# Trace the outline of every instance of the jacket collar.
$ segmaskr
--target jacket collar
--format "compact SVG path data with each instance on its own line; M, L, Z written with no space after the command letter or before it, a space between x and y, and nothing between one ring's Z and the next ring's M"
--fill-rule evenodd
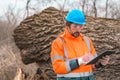
M59 36L60 37L65 37L75 40L79 39L83 39L83 36L85 35L81 34L76 38L71 35L67 28L65 28L64 32L60 33Z

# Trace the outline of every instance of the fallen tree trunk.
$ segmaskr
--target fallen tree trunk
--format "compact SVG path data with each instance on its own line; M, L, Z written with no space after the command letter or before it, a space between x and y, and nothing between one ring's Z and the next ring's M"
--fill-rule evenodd
M55 79L55 75L52 69L50 58L50 53L51 47L50 49L51 43L56 37L59 32L63 31L65 24L64 18L66 14L65 12L62 12L52 7L51 7L44 10L39 14L36 14L27 18L21 22L19 26L14 30L14 39L16 44L20 50L23 63L28 64L35 62L39 64L40 70L47 75L49 79ZM89 36L90 36L93 41L94 44L97 51L97 52L101 52L107 49L111 49L116 51L116 53L111 56L111 60L110 64L102 69L99 69L95 71L96 78L101 77L102 77L102 80L114 80L114 76L118 78L115 80L119 80L120 78L120 73L119 69L120 65L119 59L120 60L120 20L105 19L99 18L86 17L87 23L84 28L82 32L83 33ZM110 72L113 75L111 76ZM104 74L101 73L105 72L104 73ZM109 71L110 73L108 73Z

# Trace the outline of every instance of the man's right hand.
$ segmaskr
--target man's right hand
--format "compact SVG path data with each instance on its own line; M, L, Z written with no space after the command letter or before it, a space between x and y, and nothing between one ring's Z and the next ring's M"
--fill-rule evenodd
M78 59L78 63L79 65L88 63L88 62L94 58L94 56L92 54L88 53L83 56L79 58Z

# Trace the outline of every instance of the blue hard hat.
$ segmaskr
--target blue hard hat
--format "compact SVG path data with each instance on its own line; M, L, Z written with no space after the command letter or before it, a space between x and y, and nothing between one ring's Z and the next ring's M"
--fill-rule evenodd
M85 17L83 12L77 9L73 9L75 10L71 10L67 15L66 18L65 18L67 22L71 22L77 24L81 24L82 25L86 24Z

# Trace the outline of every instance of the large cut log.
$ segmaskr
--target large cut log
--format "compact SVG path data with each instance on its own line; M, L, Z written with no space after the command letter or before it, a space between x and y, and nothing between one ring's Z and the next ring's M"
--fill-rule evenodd
M28 64L35 62L38 63L39 66L41 71L45 73L50 79L55 79L55 74L54 74L51 66L50 57L50 53L51 47L50 49L51 43L56 37L59 32L63 31L65 24L64 18L66 14L66 12L63 12L56 9L52 7L49 7L38 14L34 14L34 15L29 17L22 21L18 27L14 30L14 39L16 44L20 50L23 63ZM120 69L119 71L120 66L119 63L120 65L119 59L120 61L120 20L106 19L102 18L98 18L86 17L87 23L84 27L82 33L88 35L86 36L90 36L93 41L93 45L94 44L97 51L97 52L101 52L108 49L111 49L116 51L116 53L111 56L111 59L110 64L105 67L101 69L96 70L95 73L97 73L95 77L98 78L98 77L102 77L102 80L114 80L114 77L118 77L117 78L116 80L120 80ZM104 75L103 73L104 71ZM97 78L96 80L98 80ZM111 73L108 73L109 72Z

